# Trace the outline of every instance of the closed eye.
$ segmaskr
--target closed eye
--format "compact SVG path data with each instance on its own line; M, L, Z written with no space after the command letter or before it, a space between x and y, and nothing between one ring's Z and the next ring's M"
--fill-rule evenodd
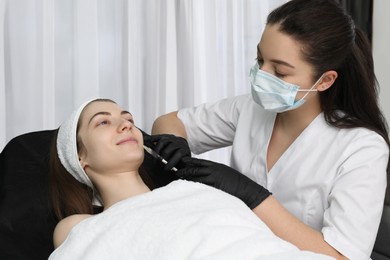
M279 78L283 78L287 75L283 74L282 74L277 71L275 71L275 76Z
M108 125L109 124L109 120L102 120L98 122L97 125L98 126L104 125Z

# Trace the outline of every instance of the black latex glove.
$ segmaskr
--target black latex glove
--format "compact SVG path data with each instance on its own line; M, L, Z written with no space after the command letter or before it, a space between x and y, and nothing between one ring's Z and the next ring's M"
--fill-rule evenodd
M168 163L164 166L164 170L168 171L175 167L177 168L178 164L181 162L182 158L191 157L191 152L187 142L184 138L178 136L167 134L162 134L160 135L152 135L148 137L144 137L144 142L151 143L154 145L150 147L153 149L165 159Z
M261 203L271 194L268 190L241 173L230 167L223 164L195 158L183 158L182 163L184 164L184 168L179 169L175 174L179 177L188 180L203 183L226 192L240 199L252 209L259 205Z
M152 143L151 139L151 135L150 135L142 130L143 129L137 128L142 132L144 145L148 147L153 149L154 151L155 146L156 145Z
M161 160L157 159L151 155L149 153L145 152L144 160L140 168L140 174L144 181L148 186L148 187L152 189L162 187L168 184L173 181L178 179L178 177L170 171L164 171L165 164L162 163ZM138 129L142 132L144 140L144 145L148 146L154 150L156 145L151 141L151 136L145 132L141 129Z

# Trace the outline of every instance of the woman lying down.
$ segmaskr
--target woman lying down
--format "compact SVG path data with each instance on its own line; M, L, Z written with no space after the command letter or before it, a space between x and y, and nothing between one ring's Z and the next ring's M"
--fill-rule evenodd
M144 159L143 138L142 133L135 127L132 115L110 100L98 99L86 103L73 113L59 128L56 145L51 162L51 179L53 204L61 221L56 226L53 237L55 249L49 259L198 259L284 259L330 259L325 256L303 251L275 236L261 220L239 199L221 191L203 184L182 180L175 181L164 187L151 191L139 175L139 168ZM98 214L93 214L93 203L100 203L104 210ZM176 173L180 176L180 170Z

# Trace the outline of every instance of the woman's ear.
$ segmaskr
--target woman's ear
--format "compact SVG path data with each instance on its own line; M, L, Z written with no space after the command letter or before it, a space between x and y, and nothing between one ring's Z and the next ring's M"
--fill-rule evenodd
M85 161L81 158L79 158L80 163L83 169L84 169L86 165Z
M79 161L83 169L85 169L85 168L88 164L86 158L86 154L83 152L82 151L79 155Z
M317 90L321 92L322 91L324 91L331 87L336 79L337 79L338 75L336 71L332 70L331 70L324 73L321 80L318 85Z

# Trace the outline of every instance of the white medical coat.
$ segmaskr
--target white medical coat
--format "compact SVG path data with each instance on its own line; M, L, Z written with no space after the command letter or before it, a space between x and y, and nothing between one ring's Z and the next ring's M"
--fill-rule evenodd
M274 124L276 114L265 111L253 101L251 95L244 95L181 110L177 114L185 126L190 148L196 155L213 149L232 145L231 166L271 191L278 201L294 215L306 224L323 233L325 241L350 259L369 259L375 240L381 217L386 186L386 169L390 150L383 138L373 131L363 128L339 129L327 124L322 113L303 131L278 160L269 172L267 170L266 155Z

